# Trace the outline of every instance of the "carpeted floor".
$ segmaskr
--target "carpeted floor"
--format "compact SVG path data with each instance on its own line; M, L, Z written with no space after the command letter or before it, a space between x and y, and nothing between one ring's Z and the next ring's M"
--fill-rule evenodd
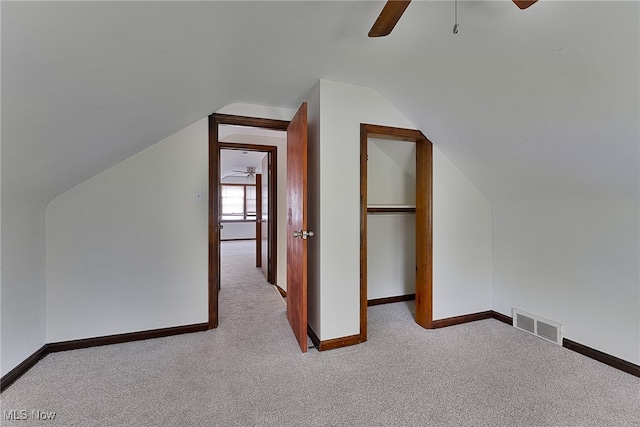
M491 319L437 330L423 330L413 322L410 302L377 306L369 308L369 341L360 345L323 352L300 353L286 319L286 303L253 266L253 252L247 242L223 243L223 278L220 299L220 328L206 332L50 354L0 395L1 411L27 410L28 420L9 421L3 412L2 426L54 425L59 426L439 426L458 425L481 426L640 426L640 379ZM57 412L54 421L35 421L32 411Z

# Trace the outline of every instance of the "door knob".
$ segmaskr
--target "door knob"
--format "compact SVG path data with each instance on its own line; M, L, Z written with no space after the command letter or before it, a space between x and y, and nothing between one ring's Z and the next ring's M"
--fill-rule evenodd
M293 232L293 237L296 238L300 238L304 240L305 240L309 237L311 237L315 234L312 231L300 230Z

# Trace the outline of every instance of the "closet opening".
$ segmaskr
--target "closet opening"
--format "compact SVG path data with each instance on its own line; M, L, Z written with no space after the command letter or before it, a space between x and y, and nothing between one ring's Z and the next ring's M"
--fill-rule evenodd
M367 308L370 305L416 299L415 322L425 328L432 328L432 144L420 131L367 124L361 124L361 208L360 331L361 343L367 339Z

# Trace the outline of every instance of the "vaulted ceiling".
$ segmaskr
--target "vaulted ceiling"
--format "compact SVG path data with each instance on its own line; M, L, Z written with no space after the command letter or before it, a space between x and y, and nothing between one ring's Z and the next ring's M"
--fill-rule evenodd
M578 197L638 194L639 162L640 7L638 3L542 0L523 12L510 1L461 1L458 5L459 34L453 35L454 2L422 1L413 1L390 36L372 40L366 35L385 2L360 1L68 2L1 2L2 189L47 202L69 188L230 103L246 103L295 109L318 78L368 86L381 92L493 201L519 197Z

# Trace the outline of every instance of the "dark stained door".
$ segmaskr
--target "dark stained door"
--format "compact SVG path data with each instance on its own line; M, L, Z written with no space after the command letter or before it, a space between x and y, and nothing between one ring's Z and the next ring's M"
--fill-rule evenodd
M303 103L287 128L287 299L287 315L288 319L302 352L307 352L307 240L309 236L307 226L307 104Z

